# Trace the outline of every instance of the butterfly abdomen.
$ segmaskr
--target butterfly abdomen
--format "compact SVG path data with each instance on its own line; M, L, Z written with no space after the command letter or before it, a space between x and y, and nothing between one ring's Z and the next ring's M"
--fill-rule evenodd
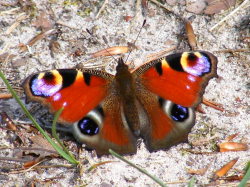
M128 125L135 133L135 135L139 135L140 123L138 110L136 104L136 91L134 78L130 71L129 72L128 66L124 63L122 59L119 59L119 60L117 68L117 72L115 78L117 89L119 96L122 105L125 118Z

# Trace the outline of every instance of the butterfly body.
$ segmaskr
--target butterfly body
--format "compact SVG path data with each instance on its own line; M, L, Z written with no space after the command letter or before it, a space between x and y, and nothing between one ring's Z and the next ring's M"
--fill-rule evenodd
M166 149L175 144L187 141L187 136L194 124L195 120L194 108L201 102L205 87L210 79L216 75L217 58L209 52L197 51L198 52L180 53L172 55L146 63L131 72L128 67L120 58L118 62L117 71L115 76L99 70L83 69L70 69L54 70L31 75L23 82L23 87L27 96L27 101L38 101L43 105L48 107L52 114L56 113L61 107L65 107L61 115L58 122L66 125L72 124L73 133L78 141L83 143L97 151L98 157L109 153L109 148L121 154L130 154L136 152L136 142L139 137L143 138L149 151L153 151L161 149Z
M127 123L137 136L139 135L140 126L139 115L138 110L136 104L136 92L135 81L133 76L130 72L127 65L126 66L121 58L120 58L118 62L118 65L116 69L117 71L115 78L116 86L117 89L119 94L120 101L121 107L122 105L124 115Z

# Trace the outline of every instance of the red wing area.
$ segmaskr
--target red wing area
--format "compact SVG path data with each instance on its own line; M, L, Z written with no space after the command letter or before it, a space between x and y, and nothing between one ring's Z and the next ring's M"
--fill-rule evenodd
M36 101L41 102L44 106L48 106L51 113L56 113L62 106L64 109L60 116L58 122L65 124L71 124L83 118L88 112L94 108L104 99L107 94L109 90L108 86L110 81L99 76L88 73L84 73L80 71L72 69L67 69L63 70L53 70L49 72L32 75L26 79L23 85L25 92L27 96L27 101Z
M149 63L142 66L135 71L135 75L140 77L136 77L145 87L147 89L161 97L165 99L170 100L175 103L182 106L187 107L195 107L201 102L202 96L204 92L205 87L210 79L216 76L216 72L217 58L210 53L201 51L201 52L180 53L168 56L158 60L149 62Z
M117 98L111 94L103 101L101 106L103 113L98 116L102 116L102 120L98 124L98 132L93 135L89 135L77 132L79 131L78 127L75 127L75 123L73 126L73 132L77 140L87 145L87 147L91 148L96 150L98 156L110 154L108 149L111 149L116 152L120 154L134 154L136 151L136 138L131 130L126 123L122 120L121 111L121 105ZM96 109L91 111L98 115L98 111Z
M204 81L199 77L196 77L188 74L184 72L179 72L174 70L168 66L164 65L166 66L163 66L163 74L160 76L156 70L154 66L148 70L141 76L142 80L142 82L145 86L147 89L165 99L171 100L171 101L175 103L186 107L191 107L200 97L199 93L203 89L200 84Z
M138 96L138 100L140 101L141 105L141 116L141 135L144 139L148 149L150 152L155 151L161 149L167 149L175 144L183 142L187 142L188 133L189 133L194 124L194 115L189 114L189 118L193 118L191 120L187 120L182 123L176 121L171 117L171 113L173 104L165 108L165 104L161 105L159 102L158 97L154 94L146 90L142 89Z
M124 146L128 145L130 140L129 139L124 132L124 128L122 123L120 119L121 119L120 116L118 116L119 113L115 113L117 116L113 114L105 115L105 119L101 134L101 137L110 142L119 146Z
M155 141L160 141L164 140L165 137L170 133L174 126L174 124L172 120L158 107L147 107L147 111L150 118L150 120L152 124L152 139Z
M121 111L121 105L117 98L115 97L110 96L110 98L103 103L104 119L103 127L102 128L100 134L100 140L98 144L97 148L95 148L98 154L109 154L108 150L111 149L116 152L120 154L128 154L135 153L136 151L136 138L126 122L122 120ZM98 151L101 149L103 151Z

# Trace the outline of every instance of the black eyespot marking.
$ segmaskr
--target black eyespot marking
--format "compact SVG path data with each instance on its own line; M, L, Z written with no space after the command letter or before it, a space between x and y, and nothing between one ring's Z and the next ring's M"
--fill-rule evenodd
M32 90L32 85L33 85L35 80L37 79L38 75L39 74L32 76L29 83L29 87L33 95L35 95L33 89Z
M189 117L188 108L178 105L174 104L171 111L171 115L174 120L179 122L183 122L184 121Z
M207 61L211 64L211 57L205 53L203 52L199 52L203 55L202 56L206 57Z
M173 54L165 57L165 59L171 68L177 71L184 72L184 71L181 65L181 57L180 53L176 53L178 54Z
M157 63L156 62L155 67L156 70L161 77L162 74L162 63Z
M88 117L85 117L79 121L78 124L79 130L80 130L82 134L87 135L93 136L94 135L98 133L99 132L99 128L95 121Z
M52 72L47 72L45 73L43 78L46 80L50 80L54 79L55 76L54 76Z
M91 76L92 75L86 72L83 73L85 83L89 86L90 84Z
M104 111L102 107L99 106L96 108L98 112L99 112L102 117L106 116L104 115Z
M196 61L198 57L193 53L188 53L188 57L187 60L190 61Z
M75 80L77 73L77 71L73 69L71 70L66 69L65 69L58 70L59 73L62 77L63 82L61 83L63 83L62 87L65 88L73 84Z
M162 98L158 98L158 101L161 108L163 107L165 100Z

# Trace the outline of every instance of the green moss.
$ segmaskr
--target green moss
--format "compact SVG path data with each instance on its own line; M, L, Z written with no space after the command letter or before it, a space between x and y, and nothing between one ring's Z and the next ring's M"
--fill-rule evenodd
M92 9L88 8L87 8L82 11L78 11L78 13L77 14L82 17L89 16L92 11Z
M211 144L211 150L214 152L218 152L218 147L216 142L214 141L212 141Z
M70 0L66 0L68 1L64 1L62 4L62 5L67 6L73 5L71 6L77 6L79 2L77 1L73 2Z

